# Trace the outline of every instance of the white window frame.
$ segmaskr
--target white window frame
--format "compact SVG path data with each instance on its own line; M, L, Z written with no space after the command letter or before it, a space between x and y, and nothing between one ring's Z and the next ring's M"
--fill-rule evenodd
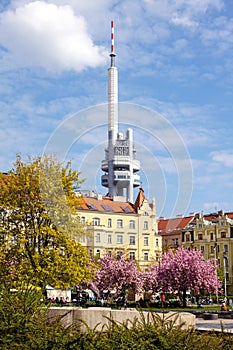
M130 220L129 223L129 228L131 229L135 229L135 220Z
M130 252L129 255L129 259L131 260L135 260L135 252Z
M117 244L123 244L123 235L117 235Z
M143 257L144 261L149 261L149 253L148 252L144 252L144 253Z
M132 236L129 236L129 244L131 245L135 245L136 243L136 237L134 235L130 235Z
M144 238L144 246L149 246L149 237L147 236L145 237Z
M149 221L144 221L143 228L144 230L148 230L149 225L148 222Z
M92 220L93 227L94 226L100 226L100 218L96 217L95 216Z
M123 220L122 219L118 219L117 222L117 228L123 228Z

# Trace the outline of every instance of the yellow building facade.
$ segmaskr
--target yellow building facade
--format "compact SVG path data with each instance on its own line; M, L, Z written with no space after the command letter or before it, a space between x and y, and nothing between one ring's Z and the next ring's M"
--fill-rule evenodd
M84 225L86 233L81 239L82 245L86 246L88 250L89 256L103 257L107 254L115 256L123 255L128 259L135 260L144 271L149 266L158 262L161 256L162 248L162 239L158 232L158 224L155 206L155 202L149 203L145 197L142 189L140 189L137 199L134 204L124 201L124 197L104 197L94 194L86 196L82 196L79 200L78 211L81 223Z
M224 274L225 272L226 295L233 295L233 213L224 213L222 210L217 213L205 215L201 214L197 214L195 220L183 230L182 244L183 244L185 248L195 249L201 251L205 259L215 259L216 263L221 269Z

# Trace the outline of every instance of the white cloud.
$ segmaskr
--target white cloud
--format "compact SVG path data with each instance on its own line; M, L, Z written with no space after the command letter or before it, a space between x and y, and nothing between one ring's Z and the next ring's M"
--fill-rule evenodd
M227 167L233 168L233 151L231 150L223 150L221 151L215 151L211 153L212 159L217 162Z
M0 43L7 51L2 52L3 58L1 63L2 67L8 67L10 65L14 67L39 66L49 70L58 71L72 69L76 71L81 71L88 67L95 67L99 65L104 64L107 57L107 53L103 47L95 45L90 37L85 19L81 16L76 15L69 5L63 6L58 6L41 1L34 1L12 10L8 10L0 14Z

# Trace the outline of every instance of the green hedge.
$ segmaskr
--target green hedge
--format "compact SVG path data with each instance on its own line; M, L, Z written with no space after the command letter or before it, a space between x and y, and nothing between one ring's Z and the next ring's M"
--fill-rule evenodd
M157 349L178 350L182 349L203 350L220 349L229 350L233 348L233 336L222 332L218 334L212 333L200 333L194 330L183 331L180 327L175 328L169 320L165 322L162 313L160 317L152 312L153 320L152 324L148 324L142 315L139 323L127 323L119 324L109 319L109 324L108 328L101 331L93 330L86 328L86 331L82 331L76 326L65 328L62 326L59 319L49 322L47 315L48 310L46 305L41 301L42 296L35 291L25 287L21 292L13 293L5 289L1 291L0 298L0 349L7 350L64 350L112 350L116 349L123 350L144 350Z

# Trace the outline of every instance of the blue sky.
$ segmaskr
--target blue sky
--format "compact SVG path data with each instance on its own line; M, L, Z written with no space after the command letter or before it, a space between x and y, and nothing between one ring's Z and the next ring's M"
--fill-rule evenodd
M72 160L73 167L77 168L85 179L82 189L92 189L105 195L105 191L100 185L100 166L107 140L107 70L110 64L110 21L115 21L115 38L116 64L119 70L119 98L120 104L119 127L122 132L129 127L133 128L137 157L141 162L141 179L147 198L156 200L158 216L171 216L203 211L207 213L217 210L233 211L233 153L232 142L233 118L233 6L232 0L130 0L118 1L104 0L94 1L72 0L30 1L24 0L6 1L2 0L0 6L0 104L1 108L0 151L1 171L7 171L12 168L17 152L26 160L28 155L41 155L47 151L57 152L59 159Z

